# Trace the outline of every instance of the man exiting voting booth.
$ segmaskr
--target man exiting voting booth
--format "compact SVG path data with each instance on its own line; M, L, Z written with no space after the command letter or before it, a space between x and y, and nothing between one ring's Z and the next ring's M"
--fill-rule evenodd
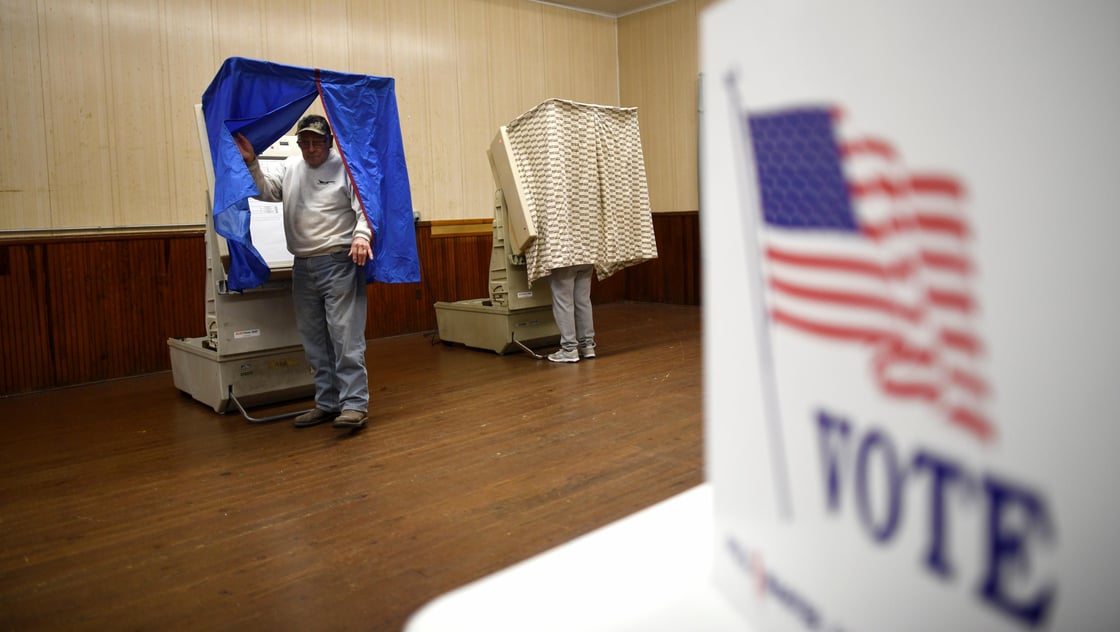
M298 332L314 376L316 408L295 418L296 428L332 421L335 427L360 428L366 424L369 404L368 374L365 363L366 284L374 280L393 283L419 281L411 203L392 79L350 75L235 58L227 62L202 99L216 172L214 215L217 231L230 240L231 261L246 264L236 274L231 265L230 285L237 276L244 289L263 283L260 257L247 233L240 232L245 197L283 203L285 241L292 256L292 293ZM313 114L300 118L296 129L300 153L265 171L257 160L257 148L266 147L282 135L317 96L328 115L339 125L335 134L327 117Z
M320 115L307 115L298 123L297 136L301 155L291 157L269 173L262 170L251 142L239 132L234 138L259 191L258 199L284 204L284 233L288 249L294 257L292 272L295 315L303 347L314 372L316 407L294 419L296 428L316 425L333 419L333 426L356 428L366 425L369 398L365 351L366 292L361 267L371 255L371 232L341 159L332 150L333 139L328 121Z

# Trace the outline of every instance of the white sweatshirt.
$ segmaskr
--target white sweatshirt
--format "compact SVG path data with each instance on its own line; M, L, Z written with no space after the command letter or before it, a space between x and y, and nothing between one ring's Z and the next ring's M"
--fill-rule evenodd
M283 202L285 235L288 249L294 256L305 257L348 251L354 237L359 236L371 241L371 232L341 158L333 149L323 164L312 169L300 156L292 156L264 171L257 160L248 167L260 193L259 199L270 202Z

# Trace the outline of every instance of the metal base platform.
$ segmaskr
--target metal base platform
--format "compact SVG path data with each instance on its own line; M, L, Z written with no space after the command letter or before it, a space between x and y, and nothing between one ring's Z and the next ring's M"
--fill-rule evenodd
M553 318L551 305L515 310L493 305L486 298L453 302L435 302L439 337L441 341L459 343L469 347L493 351L501 354L544 346L559 344L559 332Z
M314 398L315 390L309 364L301 346L285 347L265 351L222 355L204 345L206 338L172 338L167 341L170 352L174 384L181 391L221 413L237 408L250 420L243 407L257 406L305 398Z

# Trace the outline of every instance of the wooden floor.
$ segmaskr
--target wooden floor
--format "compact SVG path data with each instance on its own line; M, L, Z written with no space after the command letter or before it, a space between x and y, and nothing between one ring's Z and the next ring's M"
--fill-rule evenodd
M434 343L430 336L415 335L371 341L367 355L371 376L370 427L352 436L327 426L296 430L288 421L251 425L237 414L221 415L177 391L170 372L0 400L0 418L5 434L0 450L0 630L400 630L413 611L440 594L600 527L702 482L702 405L700 308L656 304L614 303L595 307L600 358L570 366Z

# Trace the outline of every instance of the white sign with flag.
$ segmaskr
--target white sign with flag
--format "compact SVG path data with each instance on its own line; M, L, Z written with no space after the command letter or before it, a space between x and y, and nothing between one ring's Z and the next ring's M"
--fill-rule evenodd
M1111 539L1120 529L1120 494L1116 493L1120 358L1120 251L1111 244L1120 231L1114 183L1120 175L1120 3L942 2L741 1L716 4L702 16L702 179L707 457L716 510L715 582L759 630L1070 630L1120 628L1120 559Z

